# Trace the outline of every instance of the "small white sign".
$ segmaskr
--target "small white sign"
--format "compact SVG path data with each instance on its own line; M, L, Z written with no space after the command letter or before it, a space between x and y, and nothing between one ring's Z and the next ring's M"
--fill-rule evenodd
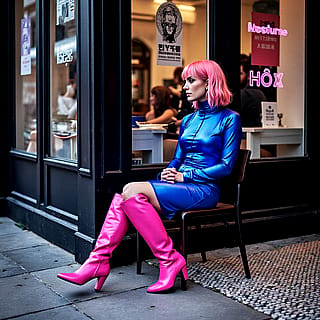
M21 57L20 62L21 60L21 65L20 74L23 75L27 75L31 74L31 57L30 53L31 45L31 21L30 16L25 15L21 20Z
M57 51L57 64L67 63L71 63L73 60L73 56L72 49L61 49Z
M277 108L277 103L275 102L269 102L263 101L262 103L261 101L262 113L262 126L265 127L278 127Z
M157 65L172 66L182 66L182 17L180 12L178 8L171 2L163 2L159 7L156 14L157 43Z
M57 0L56 5L56 16L57 18L56 25L65 25L65 23L74 19L75 17L75 7L74 0Z

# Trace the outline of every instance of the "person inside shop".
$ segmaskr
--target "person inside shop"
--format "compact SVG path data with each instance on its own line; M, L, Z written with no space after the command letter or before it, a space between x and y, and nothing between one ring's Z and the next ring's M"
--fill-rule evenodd
M196 111L184 117L181 125L177 147L173 158L169 165L159 173L158 180L151 180L143 182L131 182L124 186L121 194L115 194L108 211L103 225L94 248L89 257L79 269L71 273L60 273L57 277L75 284L81 285L92 279L97 278L95 289L99 291L110 273L110 266L109 262L113 251L120 243L126 233L130 221L144 239L159 262L160 268L160 274L157 282L147 288L148 293L164 293L173 288L177 275L181 272L185 281L188 277L185 258L173 248L173 243L166 231L161 218L172 219L178 211L185 210L210 208L215 206L219 199L220 192L219 181L230 174L236 161L240 145L241 135L241 122L239 114L225 107L230 103L232 95L227 85L225 76L221 68L215 61L204 60L191 63L185 67L181 77L185 80L184 87L189 101L193 103Z
M66 116L66 118L72 120L76 120L77 118L77 95L76 82L73 80L69 80L66 87L66 91L64 95L59 95L58 97L57 114L60 115Z
M254 87L249 86L249 71L254 69L256 74L255 66L251 66L251 57L245 54L241 54L240 59L240 108L239 112L241 117L242 127L262 127L262 121L261 123L262 114L261 101L268 101L264 93L260 88ZM261 157L270 157L275 156L276 152L276 146L272 145L264 145L260 150Z
M170 91L171 105L174 108L178 111L180 102L181 94L184 89L183 88L183 81L181 76L183 69L183 67L177 67L174 69L173 76L173 81L172 85L169 85L168 87Z
M240 108L239 112L242 120L242 127L262 127L261 118L262 113L261 108L261 101L268 101L262 90L256 87L249 87L249 71L254 69L254 66L251 66L251 60L249 55L242 54L240 58Z
M168 87L171 93L171 106L177 110L176 120L177 119L174 124L176 127L176 132L178 132L180 126L182 121L182 118L186 115L192 113L194 110L191 103L189 102L187 98L185 89L183 87L183 81L181 75L183 71L183 67L176 67L173 74L173 79L174 85Z
M177 113L175 109L170 105L170 92L168 88L164 86L156 86L151 89L150 101L151 107L151 111L147 112L145 116L147 124L166 124L172 122L174 118Z

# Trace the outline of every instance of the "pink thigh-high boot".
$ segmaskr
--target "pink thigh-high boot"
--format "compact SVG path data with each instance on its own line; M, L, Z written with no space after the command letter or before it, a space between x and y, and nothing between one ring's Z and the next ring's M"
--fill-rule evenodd
M183 278L187 281L188 277L185 258L173 248L173 244L171 238L169 237L157 212L149 202L147 197L142 194L138 194L123 202L121 206L131 222L146 242L159 262L160 266L160 275L158 281L146 290L150 293L158 293L166 291L173 288L177 275L181 270Z
M127 217L121 208L121 204L123 200L121 194L115 194L108 211L105 220L98 238L96 242L94 250L91 252L89 257L79 269L72 273L59 273L57 276L62 279L75 284L81 285L96 277L97 281L95 286L95 290L99 291L110 272L109 260L112 255L113 250L117 247L123 238L129 226L129 222Z

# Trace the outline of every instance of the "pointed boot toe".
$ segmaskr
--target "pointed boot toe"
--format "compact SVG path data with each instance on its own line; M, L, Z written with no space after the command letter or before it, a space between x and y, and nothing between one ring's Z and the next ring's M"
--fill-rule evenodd
M84 284L86 282L84 278L79 277L79 275L75 273L60 273L56 276L59 278L65 281L70 282L75 284L80 285Z
M73 273L58 273L57 277L68 282L78 285L82 285L95 278L99 279L98 280L95 286L95 290L99 291L110 272L110 267L108 259L102 260L95 260L90 256L83 265Z

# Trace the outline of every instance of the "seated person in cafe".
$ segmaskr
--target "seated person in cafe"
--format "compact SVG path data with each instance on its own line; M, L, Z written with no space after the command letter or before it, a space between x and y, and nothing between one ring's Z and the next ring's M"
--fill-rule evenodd
M66 116L68 120L69 119L77 119L77 98L76 100L77 95L76 82L73 80L69 80L69 81L66 87L66 91L64 95L62 96L63 95L58 96L57 114L59 115Z
M187 99L186 91L183 87L184 84L181 75L184 68L182 67L176 67L173 74L174 78L173 77L174 86L170 86L168 87L171 93L171 104L177 111L175 126L177 134L182 121L182 120L184 116L193 112L194 112L192 105Z
M150 103L151 105L151 110L145 114L146 119L145 123L152 124L168 123L172 122L177 113L175 109L171 107L170 102L170 92L168 88L164 86L156 86L151 89Z

